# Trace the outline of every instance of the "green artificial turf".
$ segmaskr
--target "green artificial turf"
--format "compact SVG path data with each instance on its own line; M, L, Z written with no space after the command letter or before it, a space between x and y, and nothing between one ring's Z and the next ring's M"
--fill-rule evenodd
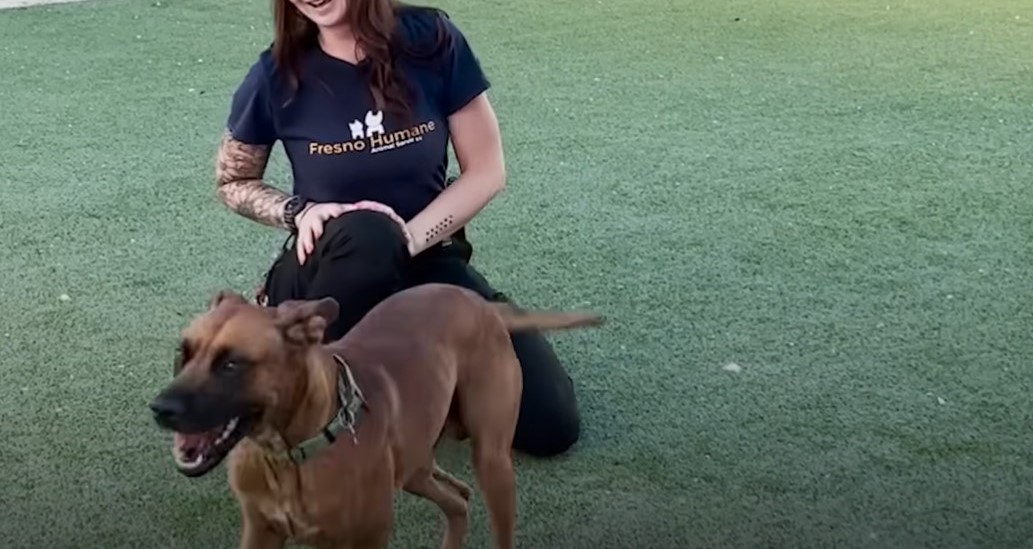
M577 382L584 418L584 438L567 458L545 461L519 458L519 539L521 547L982 548L1019 548L1033 545L1032 260L1033 5L1026 0L606 0L440 1L466 32L493 81L510 171L510 188L473 223L477 267L525 306L593 308L612 319L608 327L552 337ZM168 379L178 330L218 288L252 289L282 236L231 215L214 200L211 159L232 90L270 36L267 0L96 0L86 3L0 12L0 306L0 546L15 548L186 548L235 546L238 520L222 471L193 482L173 472L167 438L151 422L146 403ZM395 547L436 547L442 520L432 504L406 496L399 498ZM487 518L477 498L469 546L487 547ZM447 448L445 466L472 480L461 449ZM288 168L279 153L271 169L275 181L286 182Z

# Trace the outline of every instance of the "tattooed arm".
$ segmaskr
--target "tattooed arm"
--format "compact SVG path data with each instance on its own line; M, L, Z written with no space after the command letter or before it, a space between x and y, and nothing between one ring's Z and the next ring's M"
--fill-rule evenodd
M461 175L420 213L407 222L407 227L413 239L413 256L443 240L460 229L484 208L505 187L505 171L503 153L496 116L486 95L482 94L448 118L452 142L460 168Z
M263 145L251 145L235 140L228 131L224 131L218 148L215 173L218 199L231 210L247 218L271 227L286 229L283 217L285 205L289 195L265 183L263 179L271 148Z

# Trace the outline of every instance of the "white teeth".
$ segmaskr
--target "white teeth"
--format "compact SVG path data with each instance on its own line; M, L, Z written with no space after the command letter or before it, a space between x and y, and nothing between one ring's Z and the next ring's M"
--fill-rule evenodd
M177 463L180 467L187 468L192 468L200 465L203 460L203 456L200 452L191 463L184 460L184 456L178 453L175 457Z
M237 425L239 421L239 417L235 418L229 422L224 430L217 439L215 443L216 445L220 444L229 438L233 432Z
M201 445L193 459L187 462L185 454L179 447L174 447L174 457L178 466L184 469L190 469L195 468L201 465L205 458L215 447L229 439L233 434L239 423L239 417L233 419L226 425L221 433L214 443Z

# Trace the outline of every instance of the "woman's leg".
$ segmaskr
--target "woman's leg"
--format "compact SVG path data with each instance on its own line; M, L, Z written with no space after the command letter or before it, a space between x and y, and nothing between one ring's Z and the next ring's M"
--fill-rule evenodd
M326 223L323 234L316 243L312 254L306 258L304 265L299 265L293 246L282 254L273 265L266 280L265 292L271 307L290 299L315 299L333 296L341 307L338 319L327 328L326 337L328 341L341 337L379 302L401 288L403 271L409 259L403 236L392 220L380 213L367 211L356 211L347 213Z
M537 332L520 332L511 336L522 369L523 393L513 447L518 451L538 457L549 457L563 453L577 441L580 435L580 420L573 383L548 342L542 334ZM489 300L513 302L496 290L465 260L469 257L468 245L460 240L451 246L429 250L426 257L417 257L407 276L406 287L427 283L447 283L473 290Z

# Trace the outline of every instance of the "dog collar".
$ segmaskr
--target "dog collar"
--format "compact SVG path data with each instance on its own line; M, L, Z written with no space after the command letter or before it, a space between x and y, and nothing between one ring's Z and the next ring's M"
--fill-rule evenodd
M366 401L352 374L351 370L343 358L336 354L332 354L333 358L341 368L338 378L338 395L340 408L332 420L323 428L319 434L300 443L287 451L287 457L294 463L299 465L333 444L341 433L348 431L352 434L352 438L357 443L355 428L362 408L366 406Z

